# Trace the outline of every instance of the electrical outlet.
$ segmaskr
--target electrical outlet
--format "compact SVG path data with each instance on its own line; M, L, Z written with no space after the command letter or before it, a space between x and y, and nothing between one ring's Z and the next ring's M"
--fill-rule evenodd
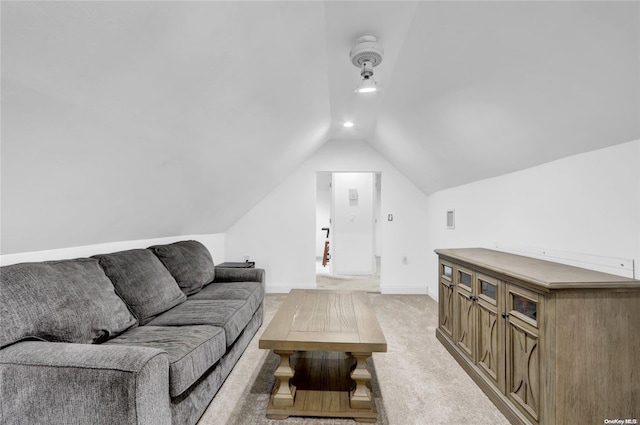
M244 261L247 262L250 260L250 256L249 255L245 255L244 257Z

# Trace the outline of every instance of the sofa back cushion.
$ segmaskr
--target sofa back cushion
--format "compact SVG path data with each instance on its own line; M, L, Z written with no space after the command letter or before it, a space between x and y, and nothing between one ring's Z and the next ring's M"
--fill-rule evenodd
M174 279L169 272L152 252L146 249L135 249L108 254L97 255L91 258L96 258L113 284L117 293L124 301L134 315L142 325L148 322L155 316L185 301L186 297Z
M215 269L213 260L211 255L207 248L198 241L191 240L189 241L182 241L165 245L158 245L149 247L161 261L175 279L183 292L187 295L191 295L197 293L201 288L214 280L215 276Z
M0 347L28 338L34 338L56 342L93 343L99 342L116 335L133 326L137 323L125 304L114 292L114 287L95 259L82 259L16 264L0 268Z

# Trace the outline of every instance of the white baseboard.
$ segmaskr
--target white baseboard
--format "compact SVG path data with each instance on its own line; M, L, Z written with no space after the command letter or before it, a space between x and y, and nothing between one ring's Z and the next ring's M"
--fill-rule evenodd
M302 285L298 284L294 285L290 284L278 284L266 283L266 292L269 293L285 293L283 294L289 293L291 289L317 289L317 286L315 284L307 285Z
M380 289L382 294L428 294L427 285L405 286L401 286L381 285Z
M433 299L434 301L438 302L438 293L436 292L435 294L430 291L427 288L427 295Z
M426 285L419 285L414 286L381 286L381 294L402 294L415 295L413 294L427 295L437 301L437 294L436 296L428 291ZM298 284L294 285L290 284L284 284L266 283L266 293L289 293L291 289L318 289L315 284L304 285Z

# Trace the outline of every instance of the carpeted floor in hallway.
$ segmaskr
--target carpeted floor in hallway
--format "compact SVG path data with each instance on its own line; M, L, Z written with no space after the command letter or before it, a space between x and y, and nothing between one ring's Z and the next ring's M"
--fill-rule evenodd
M384 415L379 424L404 425L476 424L508 425L508 421L489 400L435 338L435 330L437 326L437 302L425 295L391 295L369 294L373 306L388 343L388 353L374 353L373 357ZM264 413L268 397L266 375L275 368L272 355L266 350L258 349L258 339L285 298L286 294L267 294L265 301L265 322L256 335L197 425L319 425L356 424L352 419L291 418L281 421L265 419Z

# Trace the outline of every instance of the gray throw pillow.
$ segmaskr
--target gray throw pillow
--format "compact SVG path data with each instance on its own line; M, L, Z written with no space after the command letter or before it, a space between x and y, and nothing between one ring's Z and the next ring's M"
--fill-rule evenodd
M137 323L125 304L114 292L114 286L94 259L85 258L81 259L18 264L0 267L0 347L25 339L33 338L56 342L88 343L101 342L124 331Z
M181 291L174 278L153 253L145 249L136 249L108 254L97 255L93 257L99 260L100 265L113 284L117 293L124 301L132 312L142 325L148 322L155 316L185 301L186 297Z
M197 293L203 286L212 282L215 277L215 269L213 260L211 255L207 248L198 241L191 240L177 242L172 244L152 246L148 248L159 258L175 279L183 292L187 295L191 295Z

